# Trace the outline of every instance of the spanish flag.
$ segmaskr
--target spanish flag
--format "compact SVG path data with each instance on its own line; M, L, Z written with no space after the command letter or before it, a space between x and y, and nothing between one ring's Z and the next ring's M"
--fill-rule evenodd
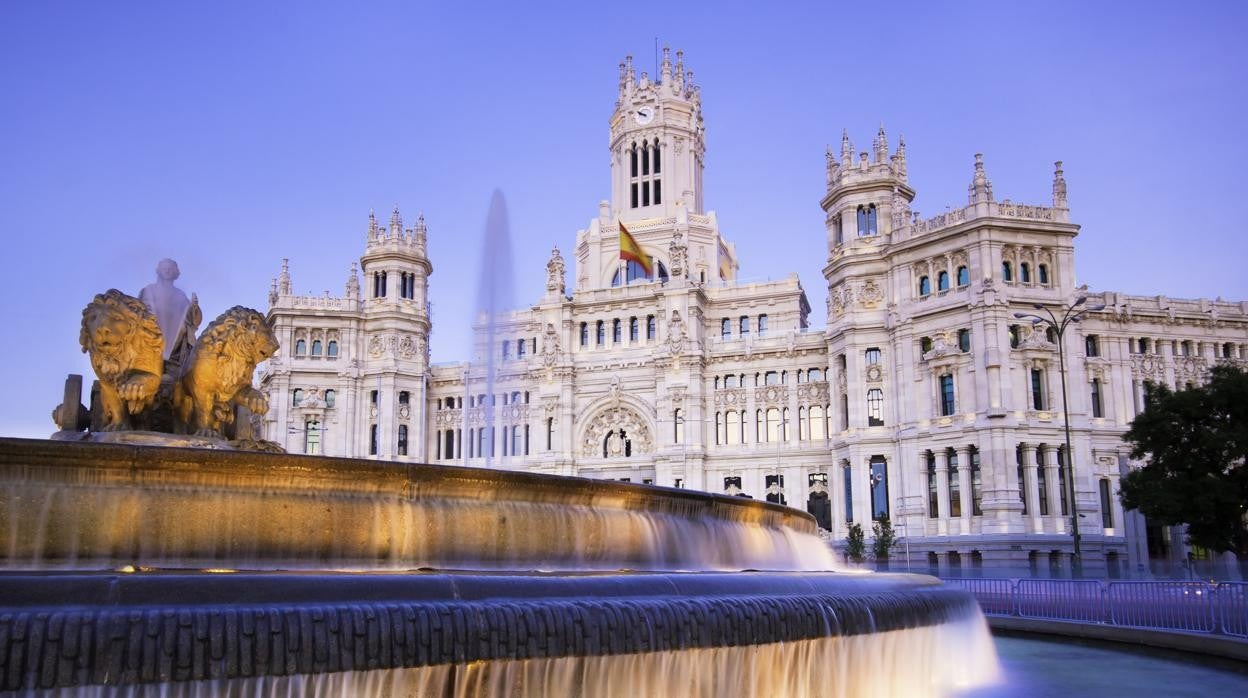
M619 224L619 251L620 259L637 263L644 271L647 277L653 276L649 257L644 253L641 247L625 227L621 220Z

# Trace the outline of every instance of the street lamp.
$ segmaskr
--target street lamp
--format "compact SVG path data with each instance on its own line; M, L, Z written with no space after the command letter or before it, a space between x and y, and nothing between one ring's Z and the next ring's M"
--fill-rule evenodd
M1090 311L1098 311L1104 309L1105 305L1086 306L1087 296L1080 296L1070 305L1064 308L1060 319L1044 304L1037 303L1032 305L1036 310L1043 311L1047 317L1031 313L1014 313L1014 318L1031 320L1033 325L1047 324L1054 329L1057 337L1064 420L1064 428L1066 451L1065 466L1067 477L1067 494L1070 504L1073 544L1072 575L1078 579L1081 575L1081 555L1079 525L1075 493L1074 453L1071 445L1070 422L1064 354L1064 335L1069 326L1078 323L1081 316Z

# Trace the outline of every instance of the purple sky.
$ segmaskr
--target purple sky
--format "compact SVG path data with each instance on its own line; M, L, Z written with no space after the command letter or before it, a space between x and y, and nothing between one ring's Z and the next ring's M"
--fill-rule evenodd
M7 329L0 345L0 375L10 397L0 403L0 435L47 436L66 372L91 373L76 343L81 309L93 294L114 286L136 295L164 255L179 260L184 290L198 292L206 322L231 304L265 308L269 280L289 256L296 291L341 294L350 261L360 256L369 207L384 220L397 201L409 222L422 210L429 224L435 362L465 358L485 214L493 187L505 191L511 216L517 306L538 298L551 245L566 251L608 194L607 122L615 97L618 61L631 52L640 69L652 69L655 36L685 53L703 94L708 140L705 200L739 250L744 278L778 277L797 270L822 326L824 148L846 128L863 151L883 120L893 145L905 134L916 209L926 217L964 203L975 152L983 152L997 198L1048 204L1053 160L1064 160L1073 218L1084 227L1077 241L1078 279L1094 288L1179 297L1248 298L1248 230L1223 205L1241 201L1248 5L1241 3L969 3L817 3L791 9L688 3L540 4L380 3L292 3L279 8L251 2L122 3L49 1L0 4L0 226L7 262L0 289Z

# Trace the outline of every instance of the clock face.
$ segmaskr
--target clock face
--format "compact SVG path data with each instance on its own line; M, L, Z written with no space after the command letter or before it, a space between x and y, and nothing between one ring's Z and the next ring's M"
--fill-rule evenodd
M653 107L649 106L644 106L636 110L634 117L637 123L641 125L649 124L654 119L655 111Z

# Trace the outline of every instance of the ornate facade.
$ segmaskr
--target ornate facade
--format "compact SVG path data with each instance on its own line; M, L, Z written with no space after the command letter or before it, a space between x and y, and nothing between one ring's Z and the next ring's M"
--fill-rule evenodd
M882 126L868 151L857 153L847 134L826 160L827 329L808 331L809 306L799 279L739 284L736 251L702 201L704 134L700 91L682 62L665 51L659 77L636 76L630 61L621 64L616 106L610 121L611 197L575 239L570 291L563 254L555 248L547 265L546 292L531 308L504 314L491 341L480 332L472 362L429 364L426 231L423 219L406 229L397 210L383 229L370 213L364 254L340 298L293 296L286 262L271 290L269 314L284 350L264 368L261 384L271 399L266 435L291 451L524 470L721 491L780 501L811 511L837 541L848 526L888 515L908 544L895 555L941 569L1007 566L1062 570L1072 550L1058 346L1054 333L1014 317L1040 304L1056 310L1086 295L1091 311L1064 336L1074 459L1074 510L1079 511L1085 568L1113 573L1145 564L1150 554L1182 556L1181 539L1123 512L1116 496L1118 478L1130 465L1120 436L1141 406L1145 380L1196 384L1213 363L1248 364L1248 304L1088 291L1075 280L1074 239L1063 170L1057 162L1049 206L997 200L982 157L976 154L966 204L927 219L913 209L904 141L892 150ZM653 274L618 260L621 221L652 258Z

